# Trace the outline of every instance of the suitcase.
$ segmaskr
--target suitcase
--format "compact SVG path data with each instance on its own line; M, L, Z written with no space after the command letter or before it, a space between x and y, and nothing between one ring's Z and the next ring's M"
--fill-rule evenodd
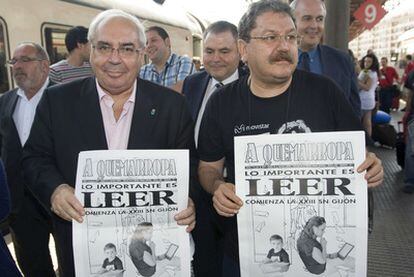
M388 146L392 148L396 146L397 133L395 129L392 125L388 124L376 124L372 126L372 138L373 140L378 142L382 145Z
M398 124L398 132L397 134L395 147L396 149L396 154L397 164L402 168L404 168L405 158L405 147L406 147L405 143L405 139L403 130L402 125L403 125L402 121L399 121Z

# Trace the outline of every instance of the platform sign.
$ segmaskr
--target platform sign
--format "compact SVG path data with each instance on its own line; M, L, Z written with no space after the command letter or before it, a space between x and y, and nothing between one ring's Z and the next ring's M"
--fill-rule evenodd
M382 6L375 0L367 0L356 10L354 14L355 18L361 22L364 27L370 30L371 29L385 16L386 12Z

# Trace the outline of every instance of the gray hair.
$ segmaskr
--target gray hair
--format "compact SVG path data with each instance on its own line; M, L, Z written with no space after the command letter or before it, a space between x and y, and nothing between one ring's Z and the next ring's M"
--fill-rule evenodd
M300 1L301 0L293 0L290 5L291 9L294 11L296 10L297 6ZM320 0L322 6L326 13L326 6L324 0Z
M136 32L138 36L138 41L141 47L145 47L146 43L146 39L144 26L142 24L139 19L130 14L118 9L111 9L102 12L97 15L92 21L89 27L88 36L88 41L94 42L96 37L97 30L100 24L113 18L121 18L125 19L133 24L136 28Z
M295 19L293 15L292 11L289 5L283 2L275 0L260 0L262 1L255 2L250 5L247 11L240 20L238 28L239 32L239 38L247 42L251 41L250 40L250 34L253 29L256 28L256 22L257 18L264 13L269 12L280 13L288 15L293 21L295 24Z
M20 42L17 46L16 48L22 46L32 46L36 51L36 58L43 60L46 60L50 62L50 59L48 54L44 48L40 45L34 42Z
M208 34L212 33L213 34L217 34L226 32L230 32L235 40L237 41L238 35L237 27L233 24L229 22L225 21L218 21L213 23L207 27L203 34L203 39L205 39L206 38Z

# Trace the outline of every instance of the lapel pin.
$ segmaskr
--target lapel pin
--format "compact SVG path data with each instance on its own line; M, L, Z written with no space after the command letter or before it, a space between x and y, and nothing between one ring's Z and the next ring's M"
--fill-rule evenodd
M152 109L150 113L151 116L154 116L156 112L156 109Z

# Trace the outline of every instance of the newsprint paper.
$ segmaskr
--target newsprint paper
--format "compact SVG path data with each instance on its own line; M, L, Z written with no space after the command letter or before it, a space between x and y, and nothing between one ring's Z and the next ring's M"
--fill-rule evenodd
M330 132L320 133L246 136L235 138L236 193L244 203L238 215L238 230L241 273L241 277L262 276L354 276L359 277L366 276L367 250L367 185L363 174L356 173L356 168L365 160L365 138L363 132Z
M119 277L154 276L168 277L173 276L190 277L190 259L189 236L185 230L185 226L178 226L173 216L187 207L189 176L189 150L106 150L104 151L86 151L79 154L76 185L76 196L84 206L86 214L82 224L73 222L73 242L76 276L115 276Z

